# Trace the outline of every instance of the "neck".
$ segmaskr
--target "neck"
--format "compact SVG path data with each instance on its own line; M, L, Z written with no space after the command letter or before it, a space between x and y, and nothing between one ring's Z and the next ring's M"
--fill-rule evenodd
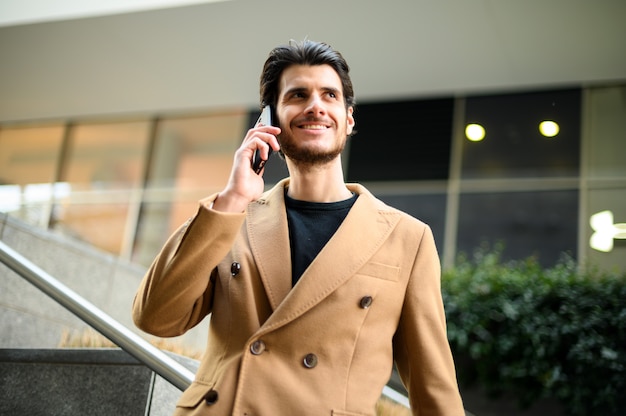
M287 158L287 163L290 174L289 188L287 194L294 199L312 202L335 202L345 200L351 197L352 194L345 185L340 157L338 157L333 161L325 165L307 166L296 165Z

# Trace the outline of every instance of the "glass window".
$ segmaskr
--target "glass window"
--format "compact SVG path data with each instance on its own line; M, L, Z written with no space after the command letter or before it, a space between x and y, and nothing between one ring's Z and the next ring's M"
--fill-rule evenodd
M460 195L457 243L457 253L473 254L474 250L486 243L492 248L499 243L504 244L503 258L508 259L523 259L534 255L543 266L553 266L564 252L576 257L578 226L578 191L572 190L558 191L479 193L465 193Z
M134 216L139 207L149 132L149 123L145 121L130 122L74 125L71 129L65 162L60 179L67 185L66 196L57 199L53 216L52 228L58 230L112 253L124 255L134 235Z
M226 185L232 166L234 154L244 136L248 120L248 111L232 112L202 116L165 119L158 122L153 154L150 163L147 188L141 213L134 255L134 259L141 264L149 264L170 234L197 211L198 200L222 189Z
M462 155L462 178L467 179L498 178L570 177L579 175L580 151L580 90L565 90L503 95L497 95L466 98L465 126L479 127L480 135L472 136L471 131L465 130L469 139L463 140Z
M46 126L31 126L11 127L3 126L0 130L0 211L9 213L30 224L44 227L48 225L52 196L64 131L64 127L60 125L50 125Z
M358 104L354 115L356 123L355 128L356 134L349 138L348 146L349 156L347 168L347 180L361 182L365 181L420 180L439 180L448 178L452 133L453 99L426 100L369 104Z

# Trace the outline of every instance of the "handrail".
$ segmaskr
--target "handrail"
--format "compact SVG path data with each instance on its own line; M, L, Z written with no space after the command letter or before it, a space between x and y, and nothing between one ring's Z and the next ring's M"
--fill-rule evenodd
M194 373L136 334L131 331L72 290L44 271L5 244L0 241L0 260L10 268L87 323L114 343L154 371L182 391L186 389L192 382L194 378Z

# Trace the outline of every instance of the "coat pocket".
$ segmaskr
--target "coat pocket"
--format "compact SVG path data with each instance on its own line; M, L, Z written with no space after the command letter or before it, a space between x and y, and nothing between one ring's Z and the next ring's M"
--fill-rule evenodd
M362 267L358 272L358 274L369 276L386 280L393 281L398 281L400 273L400 267L374 262L369 262Z
M193 382L183 393L177 403L177 407L190 408L195 408L204 400L207 395L212 389L210 385Z

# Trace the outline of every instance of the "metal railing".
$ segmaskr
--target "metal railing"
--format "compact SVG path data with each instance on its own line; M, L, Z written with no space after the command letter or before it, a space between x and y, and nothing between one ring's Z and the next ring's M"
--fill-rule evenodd
M91 303L63 284L4 243L0 240L0 261L64 307L124 350L182 391L186 389L192 382L195 374L157 348L118 322ZM382 394L386 397L406 407L410 407L408 398L390 387L385 385Z
M72 290L41 269L17 252L0 241L0 260L11 269L35 286L124 350L182 391L190 385L194 378L194 373L189 370L159 349L131 331Z

